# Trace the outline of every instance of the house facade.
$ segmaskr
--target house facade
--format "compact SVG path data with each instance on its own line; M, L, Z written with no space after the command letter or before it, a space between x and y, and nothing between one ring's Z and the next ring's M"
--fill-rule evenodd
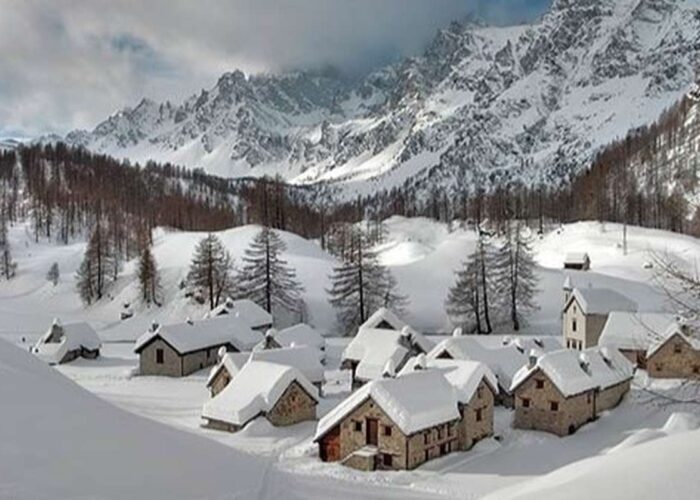
M679 330L676 330L651 348L647 355L647 371L650 377L661 378L700 379L700 345Z
M667 332L675 325L681 328L678 322L679 318L674 315L665 313L612 311L609 315L599 339L599 345L618 349L621 353L637 366L645 369L647 365L647 351L667 336Z
M230 342L213 344L187 352L181 352L162 338L158 337L145 345L138 351L139 357L139 375L152 376L183 377L208 367L215 365L218 361L218 350L223 347L228 351L236 352L236 348Z
M50 364L64 364L81 357L87 359L95 359L100 356L101 341L92 327L86 323L74 323L64 325L56 318L51 326L32 348L33 353Z
M316 410L318 403L318 394L316 388L295 368L268 362L252 361L247 363L225 388L204 405L202 415L206 427L229 432L237 432L255 418L265 418L274 426L287 426L316 419Z
M564 269L588 271L590 268L590 256L586 253L581 253L577 252L567 254L564 261Z
M611 311L636 311L637 304L618 293L608 289L576 288L568 296L563 309L562 321L563 337L564 346L569 349L581 350L596 346Z
M620 403L630 388L633 371L632 364L616 350L600 349L587 349L581 353L570 350L564 350L544 355L536 360L532 359L515 378L513 388L515 406L514 427L519 429L540 430L562 436L573 434L583 425L596 419L601 412L614 408Z

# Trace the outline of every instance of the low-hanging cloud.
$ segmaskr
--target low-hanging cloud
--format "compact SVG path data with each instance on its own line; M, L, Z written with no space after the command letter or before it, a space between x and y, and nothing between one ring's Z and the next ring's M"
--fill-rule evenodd
M348 73L359 74L403 56L418 53L441 26L475 12L488 22L507 24L533 18L545 9L550 0L233 0L226 2L219 0L122 0L0 0L0 131L33 134L51 131L64 132L75 127L90 127L118 108L144 97L177 100L212 84L222 72L238 68L248 72L272 71L333 65Z

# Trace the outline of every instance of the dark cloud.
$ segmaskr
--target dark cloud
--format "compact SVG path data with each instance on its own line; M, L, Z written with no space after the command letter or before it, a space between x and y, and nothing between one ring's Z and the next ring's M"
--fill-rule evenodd
M234 0L226 2L219 0L150 0L146 1L70 0L0 0L0 129L29 132L63 131L76 127L90 127L117 108L146 96L156 99L180 99L202 87L209 87L222 72L236 68L251 72L332 65L346 72L360 73L403 56L418 53L439 27L473 13L491 23L506 24L531 19L543 12L550 0Z

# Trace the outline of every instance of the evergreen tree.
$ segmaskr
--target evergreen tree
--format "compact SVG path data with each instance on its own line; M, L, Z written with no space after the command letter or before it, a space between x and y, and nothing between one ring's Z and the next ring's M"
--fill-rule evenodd
M514 227L508 227L504 243L498 249L496 256L494 268L495 281L498 285L498 294L509 314L509 320L512 324L515 331L519 330L524 323L527 315L537 309L533 299L537 291L537 285L538 279L535 273L535 263L530 239L524 233L518 222Z
M219 238L211 233L198 243L191 262L187 280L190 288L205 301L209 303L211 310L228 297L235 294L235 289L233 275L233 261L229 253L225 248Z
M57 286L60 278L60 272L58 263L54 262L51 266L47 274L46 279L54 285L52 286Z
M271 313L278 307L290 312L301 313L303 303L301 295L303 288L297 279L295 271L280 256L286 249L285 243L275 231L267 227L263 227L255 237L247 250L243 259L244 263L241 274L241 287L244 292L242 296L251 300Z
M17 266L12 257L7 231L7 222L4 213L0 213L0 278L4 278L8 280L12 279L15 275Z
M147 304L152 304L160 305L160 296L161 288L159 275L155 259L151 251L149 246L144 246L139 259L138 277L141 294L143 301Z
M377 255L370 247L368 240L360 230L354 228L350 231L348 247L344 253L345 257L340 265L335 268L331 276L331 288L327 291L329 295L329 301L336 310L339 323L350 333L361 324L377 309L383 306L392 309L400 314L407 301L406 297L398 293L396 280L386 268L379 263Z
M491 274L495 258L494 252L490 244L486 241L486 237L479 229L479 234L475 249L464 263L461 270L457 271L454 286L449 290L446 302L446 309L452 321L474 332L488 334L492 333L491 313L491 302L495 291Z
M78 291L84 303L88 305L102 298L106 293L111 283L117 278L119 270L119 260L115 254L115 248L111 243L101 223L97 223L92 231L83 260L77 272L76 278Z

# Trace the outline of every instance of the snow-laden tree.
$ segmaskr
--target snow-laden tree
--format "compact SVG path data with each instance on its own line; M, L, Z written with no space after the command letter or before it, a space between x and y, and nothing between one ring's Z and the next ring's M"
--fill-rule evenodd
M83 302L88 305L102 298L106 293L108 288L118 275L120 261L115 254L114 246L112 245L102 224L98 223L94 227L89 239L85 254L76 276L76 286Z
M297 278L296 273L281 256L286 249L286 245L280 236L273 230L264 226L257 234L245 252L243 259L244 264L240 274L241 292L241 297L251 300L271 313L276 309L280 308L289 312L300 314L303 310L302 287Z
M449 290L446 302L446 309L453 322L464 327L469 331L488 334L493 331L492 327L490 307L495 289L492 274L495 257L494 251L486 236L479 230L476 245L474 250L463 264L461 270L457 271L454 286Z
M233 274L233 260L221 241L216 235L209 234L197 244L191 263L187 279L188 284L194 295L209 303L210 309L214 308L229 296L234 296L236 289Z
M7 226L7 222L4 213L0 213L0 277L10 281L15 275L17 266L12 257L10 245L8 237Z
M538 279L535 270L535 262L530 238L525 233L519 222L508 226L503 243L496 249L493 276L498 303L504 306L504 310L508 311L509 320L512 324L514 330L518 331L525 322L526 317L538 308L533 299L537 291Z
M156 262L149 246L145 245L142 251L139 259L138 276L139 284L142 300L147 304L151 304L160 305L161 284Z
M331 288L327 291L329 295L329 301L336 310L338 320L341 326L349 333L364 322L377 308L386 307L401 313L407 302L407 298L398 292L396 281L388 269L380 264L376 253L372 249L365 235L358 229L354 228L351 232L345 253L345 257L340 265L335 268L331 276Z
M56 262L54 262L47 273L46 277L47 281L51 282L56 287L60 279L60 273L59 264Z

